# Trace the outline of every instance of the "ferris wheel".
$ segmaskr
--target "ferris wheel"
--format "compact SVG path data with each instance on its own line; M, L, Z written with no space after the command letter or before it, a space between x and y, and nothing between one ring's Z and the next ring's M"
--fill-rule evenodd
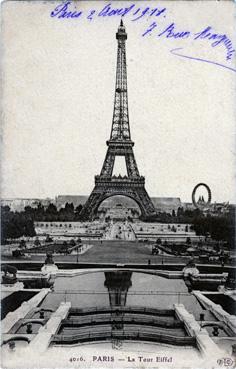
M202 210L202 209L207 208L210 206L211 202L212 194L211 196L211 191L208 185L204 183L198 183L194 188L192 194L192 202L195 207ZM202 186L205 187L207 191L208 195L208 198L206 202L203 198L197 201L196 201L195 197L197 189Z

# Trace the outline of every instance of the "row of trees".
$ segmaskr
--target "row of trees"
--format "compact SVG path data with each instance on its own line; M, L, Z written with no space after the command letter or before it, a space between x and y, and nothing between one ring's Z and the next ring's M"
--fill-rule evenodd
M211 236L212 239L219 241L226 241L233 249L235 246L235 216L232 214L228 214L220 216L217 217L209 216L203 217L205 216L200 216L193 219L193 228L196 232L197 235Z
M24 236L32 237L36 235L34 225L34 221L75 221L79 220L79 214L82 208L82 205L78 205L75 209L73 204L66 203L65 207L58 210L54 204L50 204L45 208L40 204L35 208L29 207L31 206L26 206L24 211L20 212L14 212L10 210L9 206L1 206L1 237L3 242L10 238L18 238Z
M172 213L163 212L159 212L157 215L149 217L147 220L151 222L169 223L190 224L192 223L193 218L195 218L203 214L202 213L199 209L190 210L186 209L186 210L181 207L180 207L176 210L172 210Z
M229 213L223 214L219 216L213 216L209 214L205 216L202 211L198 209L190 210L185 210L179 207L177 211L172 210L172 214L166 213L160 213L157 215L148 219L148 221L155 222L168 223L191 224L191 229L195 231L197 235L210 236L213 240L220 241L226 241L231 248L235 248L235 209L231 206Z
M12 212L8 206L5 206L1 207L1 238L4 243L6 239L11 238L18 238L22 236L27 236L32 237L36 235L34 225L33 219L29 216L27 216L25 212Z
M80 213L82 209L82 205L80 205L75 208L73 204L66 203L64 208L57 209L55 205L51 203L47 207L43 207L40 203L35 209L29 206L26 206L24 212L12 212L8 206L1 207L2 223L2 239L3 241L9 238L17 238L23 236L35 236L34 221L46 221L50 222L57 221L80 221ZM174 210L171 214L165 213L161 213L147 220L149 221L167 223L180 223L191 224L191 228L196 231L196 235L211 236L214 240L221 241L227 241L233 249L235 241L235 212L234 208L231 208L229 213L219 216L204 215L199 209L191 210L184 210L183 208L179 208L176 213Z
M215 216L210 214L205 215L198 209L192 210L184 210L181 208L179 208L176 215L176 219L181 222L192 223L192 228L196 233L197 235L210 236L213 240L220 241L226 241L232 249L235 248L235 209L232 205L229 209L229 212L224 214Z
M31 217L32 220L37 221L76 221L80 220L80 216L79 215L82 209L82 205L78 205L75 209L73 203L66 203L64 207L59 209L58 211L57 207L53 204L51 203L46 207L45 207L40 204L35 208L29 207L31 206L26 206L24 211L26 215Z

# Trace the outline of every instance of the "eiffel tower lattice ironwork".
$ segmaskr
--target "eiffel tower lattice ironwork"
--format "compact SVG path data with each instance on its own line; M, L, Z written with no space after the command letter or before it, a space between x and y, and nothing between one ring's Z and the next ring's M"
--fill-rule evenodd
M145 188L145 178L140 176L134 155L133 149L134 143L131 138L129 122L128 105L127 82L126 55L125 42L127 38L127 34L122 20L121 20L116 37L118 43L116 79L115 95L113 117L110 139L107 142L108 149L106 155L100 175L95 175L95 186L83 208L80 214L81 218L85 220L93 218L98 208L102 201L111 196L118 195L122 195L130 197L139 205L141 212L141 216L143 219L156 214L154 206ZM112 176L116 156L124 156L127 170L127 176Z

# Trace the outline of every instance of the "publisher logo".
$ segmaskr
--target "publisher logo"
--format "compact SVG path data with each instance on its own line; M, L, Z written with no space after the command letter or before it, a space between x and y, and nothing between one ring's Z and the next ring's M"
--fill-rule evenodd
M228 367L233 365L234 363L234 361L230 358L222 358L217 360L217 364L220 366L224 366Z

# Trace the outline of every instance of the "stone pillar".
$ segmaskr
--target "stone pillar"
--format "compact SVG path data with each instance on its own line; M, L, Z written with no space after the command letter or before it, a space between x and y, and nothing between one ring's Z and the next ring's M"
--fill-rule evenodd
M210 358L212 358L212 353L214 353L214 357L222 357L223 353L211 338L208 333L206 329L202 329L198 323L195 319L193 315L188 312L185 308L183 304L174 304L174 307L176 314L181 321L184 322L185 328L189 334L191 336L196 338L196 342L199 349L201 353Z
M47 349L50 343L50 341L53 335L57 332L62 320L65 319L68 314L69 310L71 307L71 302L61 302L61 303L57 310L53 313L52 314L46 325L41 327L38 332L36 336L32 341L29 346L29 349L35 350L38 352L45 352Z

